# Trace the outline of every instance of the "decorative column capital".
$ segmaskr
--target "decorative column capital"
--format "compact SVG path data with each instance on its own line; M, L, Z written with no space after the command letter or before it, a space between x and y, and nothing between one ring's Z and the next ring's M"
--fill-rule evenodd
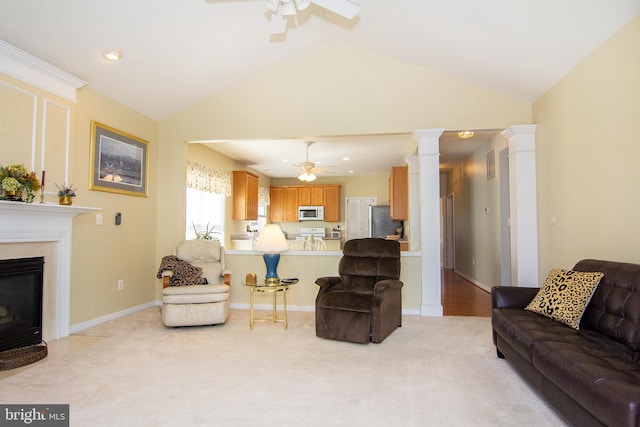
M414 131L413 136L414 140L418 143L418 153L421 155L439 155L439 139L443 132L444 132L444 128L440 128L438 129L418 129Z

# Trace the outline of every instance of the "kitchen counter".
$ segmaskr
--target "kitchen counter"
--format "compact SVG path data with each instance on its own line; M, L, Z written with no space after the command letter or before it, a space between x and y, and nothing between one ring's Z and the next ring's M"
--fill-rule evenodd
M230 236L231 243L230 248L232 250L245 250L249 251L253 250L254 235L251 233L234 234ZM341 238L333 237L327 237L323 239L325 243L325 251L341 251L342 242ZM286 234L287 241L290 245L297 241L298 234Z

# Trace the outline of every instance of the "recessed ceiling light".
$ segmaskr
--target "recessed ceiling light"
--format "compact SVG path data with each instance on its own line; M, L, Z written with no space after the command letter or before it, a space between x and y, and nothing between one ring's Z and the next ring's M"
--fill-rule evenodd
M282 159L282 162L287 163L288 161L288 159Z
M343 157L342 159L343 161L347 161L351 159L348 157Z
M122 51L116 50L108 50L103 53L103 57L106 59L110 61L117 61L123 58L124 55Z
M356 171L352 170L349 170L348 173L350 174L352 174Z
M462 132L458 132L458 134L459 138L463 139L467 139L472 137L474 136L474 132L472 131L460 131Z

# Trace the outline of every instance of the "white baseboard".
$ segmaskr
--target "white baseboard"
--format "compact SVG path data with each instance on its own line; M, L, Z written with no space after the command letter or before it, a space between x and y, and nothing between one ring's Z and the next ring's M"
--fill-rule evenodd
M481 283L470 277L454 269L454 273L459 276L470 282L476 286L488 292L491 292L491 287Z
M158 306L159 305L157 301L153 301L145 304L130 308L98 318L89 321L74 325L70 326L70 334L76 333L84 330L118 318L149 308Z
M84 330L121 317L143 310L153 307L162 306L162 301L154 301L134 307L94 319L89 321L74 325L70 327L70 334L78 333ZM315 311L315 306L304 306L288 305L287 310L291 312L299 311L300 312L311 312ZM249 311L249 304L245 303L231 303L229 308ZM257 310L272 310L272 305L268 304L257 304L253 307ZM421 310L403 310L402 315L421 315ZM282 306L278 304L277 309L282 310ZM440 306L440 316L442 316L442 310Z
M433 304L429 305L422 305L418 314L424 317L442 317L443 315L443 308L442 304Z

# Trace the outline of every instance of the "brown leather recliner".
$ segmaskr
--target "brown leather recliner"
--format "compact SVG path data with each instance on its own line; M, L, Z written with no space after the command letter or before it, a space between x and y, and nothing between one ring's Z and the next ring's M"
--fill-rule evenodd
M348 240L344 245L342 258L339 263L339 276L325 277L318 278L315 283L320 286L316 299L316 336L324 338L359 343L380 343L402 323L401 289L404 284L399 280L401 267L400 256L400 246L397 241L374 238Z

